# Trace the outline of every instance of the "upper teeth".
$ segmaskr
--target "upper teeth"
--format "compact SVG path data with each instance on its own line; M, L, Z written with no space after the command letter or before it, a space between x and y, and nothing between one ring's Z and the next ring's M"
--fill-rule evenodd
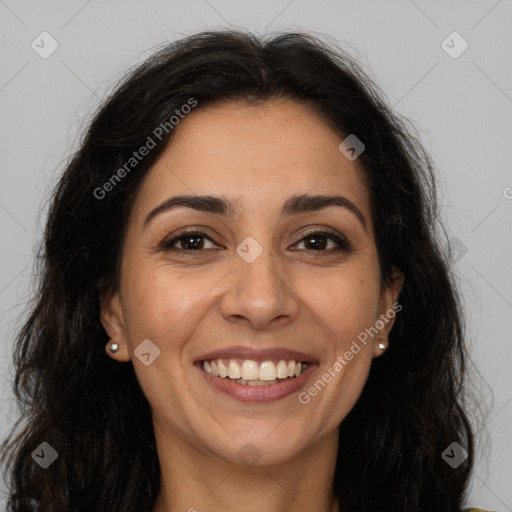
M275 362L270 360L259 363L252 360L244 360L241 364L235 359L216 359L208 361L203 361L203 367L206 372L214 376L225 377L236 380L241 379L248 381L257 381L255 380L270 381L292 377L298 377L307 367L309 363L303 363L290 360L291 361L279 360L276 365Z

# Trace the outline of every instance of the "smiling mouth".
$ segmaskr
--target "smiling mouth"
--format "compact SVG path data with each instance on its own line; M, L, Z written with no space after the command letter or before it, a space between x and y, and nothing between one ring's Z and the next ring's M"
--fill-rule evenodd
M243 360L239 359L213 359L207 360L199 361L199 365L205 372L214 377L231 381L238 384L252 386L272 386L300 376L308 369L310 363L292 360L256 361L248 359Z

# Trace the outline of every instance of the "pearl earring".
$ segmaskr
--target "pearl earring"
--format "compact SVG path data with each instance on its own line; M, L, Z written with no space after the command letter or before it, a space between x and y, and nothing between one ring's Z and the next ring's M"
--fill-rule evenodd
M116 343L111 343L109 347L110 351L113 353L117 352L119 345Z
M378 346L380 350L385 350L387 349L387 345L386 345L383 343L379 343Z

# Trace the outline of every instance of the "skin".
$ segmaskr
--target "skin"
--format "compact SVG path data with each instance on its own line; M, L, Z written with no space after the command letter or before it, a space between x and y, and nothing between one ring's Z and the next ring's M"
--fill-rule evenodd
M244 344L256 348L283 347L310 353L320 364L306 384L311 387L349 348L358 335L393 307L404 279L400 275L387 287L382 289L368 193L359 161L350 161L337 149L343 138L307 108L293 101L275 100L254 106L232 102L193 110L175 129L175 138L148 174L136 198L129 218L122 258L120 288L102 298L101 320L110 338L121 347L114 355L106 348L108 356L123 362L131 360L142 388L150 404L162 473L161 490L154 511L221 511L230 510L288 512L311 510L326 512L338 510L332 487L338 443L338 426L360 397L373 358L383 354L377 343L386 341L394 320L389 321L308 404L300 404L296 394L271 403L243 403L212 388L193 365L193 359L214 349ZM222 195L236 202L241 210L231 218L183 208L163 213L144 226L144 219L152 209L175 194ZM349 209L332 206L319 211L280 218L280 210L290 195L306 194L343 195L355 204L364 217L367 229ZM205 254L197 256L186 252L186 239L174 244L183 252L159 250L159 244L182 228L201 229L212 239L201 238ZM335 251L336 242L323 238L324 246L316 250L305 235L312 230L330 229L348 238L354 252ZM252 236L264 250L250 265L237 254L236 247L248 236ZM146 367L133 353L144 339L150 339L161 351L159 358ZM238 458L239 450L250 442L257 448L259 460L251 467Z

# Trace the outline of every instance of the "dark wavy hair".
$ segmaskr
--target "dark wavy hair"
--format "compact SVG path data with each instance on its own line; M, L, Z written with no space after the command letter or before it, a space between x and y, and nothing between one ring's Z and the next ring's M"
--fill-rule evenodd
M109 339L100 322L100 296L117 287L127 217L141 183L172 138L173 129L164 132L156 147L100 199L96 191L122 167L153 133L193 97L198 108L233 99L248 104L287 98L314 109L342 138L354 133L366 146L359 158L369 189L382 282L389 284L395 268L404 273L405 280L399 299L402 309L389 336L389 351L374 360L361 397L339 427L339 450L333 487L343 511L374 512L459 511L464 502L474 457L474 434L466 412L464 385L467 362L460 297L440 235L434 166L411 123L391 111L384 94L352 56L333 43L309 34L283 33L258 37L243 31L210 31L196 34L165 45L124 78L94 116L52 194L43 241L36 256L38 287L30 303L27 318L17 335L13 356L16 373L13 389L22 414L2 445L2 460L8 459L10 511L130 512L153 504L160 489L160 471L149 405L138 382L132 364L121 364L106 356L104 348ZM469 458L455 470L442 459L442 452L455 440L466 449ZM35 463L31 453L44 441L57 451L58 459L46 470Z

